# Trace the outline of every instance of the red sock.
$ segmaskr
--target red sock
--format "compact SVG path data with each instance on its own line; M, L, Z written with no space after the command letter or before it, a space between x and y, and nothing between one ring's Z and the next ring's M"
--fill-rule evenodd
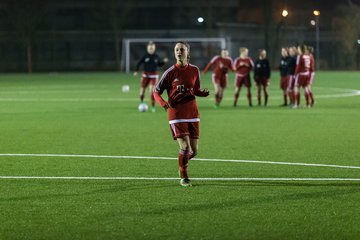
M314 101L314 97L312 91L310 91L309 94L309 96L311 100L311 105L314 105L315 99Z
M239 98L239 94L235 94L234 97L234 106L238 105L237 104L238 98Z
M195 152L191 151L188 153L188 159L189 161L197 154Z
M287 105L288 103L287 94L284 94L284 105Z
M269 96L267 92L265 92L265 106L267 106L268 102L268 98Z
M144 97L143 93L141 96L140 94L140 99L142 103L144 99Z
M261 92L259 91L257 96L258 100L258 105L261 105Z
M307 107L309 104L309 95L306 91L305 93L306 105Z
M178 162L180 173L181 178L188 178L188 174L187 172L188 168L189 152L186 150L180 150L179 153L178 158Z
M290 104L294 104L294 100L293 91L289 92L288 96L289 94Z
M221 94L219 97L219 102L218 103L220 104L222 100L223 96Z
M300 93L296 93L295 96L297 104L298 105L300 105Z
M155 105L155 100L153 92L151 95L151 104L153 108Z
M247 96L248 102L250 107L251 105L252 107L252 98L251 93L248 93Z
M215 95L215 103L218 104L219 104L219 95L217 92Z

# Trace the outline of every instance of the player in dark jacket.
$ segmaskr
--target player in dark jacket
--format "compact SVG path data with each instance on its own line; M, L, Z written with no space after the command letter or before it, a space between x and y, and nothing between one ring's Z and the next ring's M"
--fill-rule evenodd
M289 72L289 79L288 94L290 98L290 102L293 106L295 102L294 97L295 77L295 73L297 56L297 48L295 47L290 47L289 50L289 60L288 64Z
M150 41L147 46L147 52L139 61L136 66L136 71L134 72L134 76L137 76L140 66L143 65L143 70L141 79L140 94L140 99L142 103L144 99L144 94L147 87L149 86L151 97L152 112L155 112L155 100L153 96L153 88L159 77L157 70L158 67L162 67L168 60L167 58L161 59L160 58L155 52L156 48L156 46L154 42Z
M269 62L266 57L266 50L264 49L260 49L259 52L259 58L255 61L254 66L254 78L257 85L258 91L258 105L261 106L261 88L263 87L264 94L265 100L265 106L267 106L268 102L268 87L270 83L270 79L271 73L270 66Z

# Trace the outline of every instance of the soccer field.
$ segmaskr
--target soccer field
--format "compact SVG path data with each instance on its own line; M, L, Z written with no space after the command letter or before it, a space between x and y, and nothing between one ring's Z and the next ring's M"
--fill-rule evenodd
M313 88L317 104L311 109L294 109L278 107L282 102L277 71L271 79L269 107L248 107L243 88L237 108L232 107L233 95L233 75L229 76L229 82L222 105L217 109L213 108L215 97L198 98L201 121L200 147L198 157L189 163L189 171L194 187L184 188L179 185L177 163L178 145L172 139L165 111L158 106L156 113L140 113L137 109L139 102L138 96L139 80L131 75L112 73L40 74L4 74L0 76L0 239L360 239L360 72L317 72ZM208 73L202 80L202 86L214 91ZM127 83L131 92L123 93L120 88ZM252 86L253 102L256 103L256 90ZM149 93L145 98L149 104ZM304 96L300 102L304 106Z

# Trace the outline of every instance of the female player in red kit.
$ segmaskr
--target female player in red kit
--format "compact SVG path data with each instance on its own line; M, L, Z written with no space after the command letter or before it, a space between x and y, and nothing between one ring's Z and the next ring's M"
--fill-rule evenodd
M254 64L252 60L248 55L248 49L244 47L240 48L240 57L237 58L234 63L234 68L236 72L235 86L234 103L234 107L236 107L242 85L244 85L247 89L247 95L249 106L252 107L251 92L250 87L251 89L250 71L254 68Z
M188 176L188 161L197 154L199 134L199 125L200 119L195 96L205 97L209 95L209 89L200 90L200 73L198 67L195 66L189 63L190 55L190 45L185 42L179 42L175 44L174 52L176 60L176 64L166 70L154 90L154 96L156 100L168 113L168 118L173 138L178 142L180 149L178 157L179 170L181 179L180 184L183 186L192 186ZM169 101L164 100L161 95L166 89Z
M211 66L214 66L212 77L212 81L214 85L215 93L215 108L219 107L223 97L224 91L227 85L228 72L229 70L233 70L232 68L233 62L231 58L229 57L229 53L227 49L223 49L221 52L221 56L217 56L213 57L211 61L208 63L203 71L204 75L209 70Z
M294 91L295 95L295 102L293 108L298 108L300 103L300 88L303 88L306 101L306 107L311 107L309 100L309 89L308 87L310 79L311 63L311 58L308 51L307 47L304 45L300 45L298 48L299 56L298 54L295 75L296 75L295 82L295 87Z

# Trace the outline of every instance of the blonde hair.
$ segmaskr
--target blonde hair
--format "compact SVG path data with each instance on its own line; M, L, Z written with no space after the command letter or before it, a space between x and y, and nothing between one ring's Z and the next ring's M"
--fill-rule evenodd
M248 49L244 47L240 47L239 51L241 52L239 53L242 53L247 50L248 50Z

